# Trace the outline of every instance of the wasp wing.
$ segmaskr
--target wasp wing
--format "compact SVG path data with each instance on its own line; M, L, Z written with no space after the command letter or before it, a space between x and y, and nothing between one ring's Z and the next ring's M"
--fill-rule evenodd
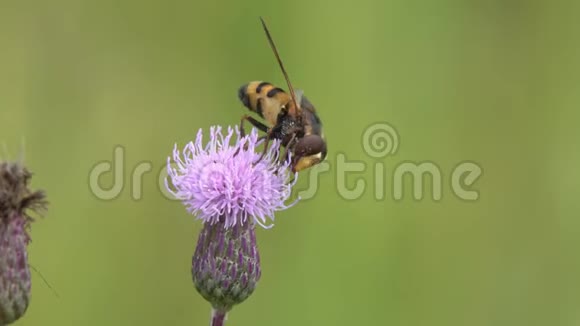
M300 108L306 110L313 112L313 113L316 112L315 108L313 105L307 98L304 94L304 91L300 89L295 90L296 98L297 103L300 103Z

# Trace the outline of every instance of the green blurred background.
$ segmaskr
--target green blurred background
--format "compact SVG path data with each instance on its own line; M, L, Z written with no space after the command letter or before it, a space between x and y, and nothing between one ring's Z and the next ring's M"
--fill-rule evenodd
M157 181L176 142L181 145L193 139L198 129L217 124L236 124L245 111L236 96L238 87L249 80L267 80L284 86L284 81L257 18L265 17L296 87L304 89L323 120L329 145L328 172L320 174L315 196L276 216L276 227L258 231L264 273L255 294L231 312L227 325L580 325L579 239L580 134L577 130L580 82L579 3L518 1L447 1L360 0L355 2L307 1L90 1L5 1L0 2L0 142L5 142L12 158L20 154L24 138L26 163L35 174L32 186L46 189L51 202L47 215L33 225L29 261L47 280L57 294L34 271L32 305L18 325L208 325L209 306L196 292L190 279L190 262L200 225L179 203L165 198ZM428 178L423 200L412 199L412 182L407 179L403 200L393 200L393 170L402 162L432 161L442 171L442 200L433 201ZM90 172L99 162L111 161L115 146L124 148L122 187L117 197L105 201L90 189ZM376 159L366 153L361 138L368 125L386 121L398 131L399 145L397 153ZM473 187L481 195L477 201L464 201L453 194L450 184L453 168L462 161L475 161L484 171ZM346 184L351 190L359 179L367 185L361 197L348 200L342 196L337 156L366 164L365 171L346 175ZM384 199L375 199L375 162L384 164ZM140 187L134 188L132 173L141 163L150 164ZM300 176L296 191L310 188L308 171ZM103 189L112 188L114 176L109 172L100 179Z

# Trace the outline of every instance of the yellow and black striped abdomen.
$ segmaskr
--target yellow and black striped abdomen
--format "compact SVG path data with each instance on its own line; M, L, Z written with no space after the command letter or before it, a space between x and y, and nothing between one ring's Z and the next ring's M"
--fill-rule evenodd
M282 89L264 81L252 81L240 87L238 93L238 97L245 107L259 115L272 125L276 124L277 116L280 111L282 106L286 105L292 98Z

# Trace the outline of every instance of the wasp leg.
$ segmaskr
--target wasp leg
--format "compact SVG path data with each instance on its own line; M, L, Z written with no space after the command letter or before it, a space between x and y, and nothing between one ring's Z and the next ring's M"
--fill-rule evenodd
M252 117L248 115L243 115L240 122L240 132L242 137L246 136L245 135L244 121L245 122L246 121L250 122L253 126L257 128L263 132L268 132L269 128L266 125Z
M273 129L269 129L267 132L267 136L266 134L265 137L264 149L260 157L257 161L253 163L254 166L260 162L264 157L268 149L269 141L270 141Z
M290 151L294 142L298 140L296 134L297 133L293 133L291 138L285 148L284 154L280 159L282 162L288 159L289 155L290 155Z
M264 132L268 132L269 128L265 125L259 121L248 115L243 115L240 122L240 133L241 137L245 137L245 134L244 121L247 121L260 130ZM262 136L257 140L259 141L263 140L266 136ZM239 152L240 148L238 148L238 149L234 154L236 157ZM246 146L245 150L247 148L247 144Z
M295 132L292 136L292 137L285 148L284 155L279 158L279 160L281 163L288 159L288 156L289 158L291 148L294 142L296 142L298 139L296 135L296 133ZM292 161L291 165L291 169L294 173L294 164ZM295 178L294 176L290 182L291 183L293 183ZM274 173L277 174L277 171Z
M294 152L291 154L295 155L292 159L290 168L292 173L296 173L295 166L298 162L303 156L303 153L298 153ZM295 132L292 137L288 147L286 148L285 159L287 159L290 153L289 148L290 150L290 144L292 144L292 142L298 142L298 137L297 139ZM294 180L293 178L292 183Z

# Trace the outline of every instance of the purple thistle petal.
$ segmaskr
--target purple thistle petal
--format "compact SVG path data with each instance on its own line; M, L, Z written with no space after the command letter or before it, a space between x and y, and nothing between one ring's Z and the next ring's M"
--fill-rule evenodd
M226 274L227 268L227 262L224 260L222 260L221 263L221 273L222 275Z
M235 244L233 240L231 240L228 245L227 257L233 260L234 250L234 248Z
M225 239L225 235L221 235L219 238L218 242L217 253L221 253L223 251Z
M237 277L237 271L236 266L237 265L233 264L230 272L230 276L232 279L236 279Z
M286 209L294 205L298 199L292 203L285 204L297 179L297 174L294 174L294 182L290 183L288 181L292 175L290 171L291 157L282 163L278 161L280 154L280 140L272 140L262 160L255 165L262 154L262 150L255 150L264 140L258 141L258 132L254 128L249 135L241 137L238 127L230 128L224 136L221 126L210 127L210 139L204 147L202 129L198 131L195 142L188 143L181 153L175 145L172 156L167 159L168 178L164 181L168 191L183 202L187 210L205 223L213 224L221 221L220 217L224 217L223 224L227 228L246 223L249 218L264 228L271 228L267 224L269 219L273 222L275 212ZM234 138L234 133L237 138L234 144L230 144ZM172 166L171 158L175 162Z
M248 251L247 242L246 244L246 240L247 239L243 238L241 240L241 250L245 253L249 252Z

